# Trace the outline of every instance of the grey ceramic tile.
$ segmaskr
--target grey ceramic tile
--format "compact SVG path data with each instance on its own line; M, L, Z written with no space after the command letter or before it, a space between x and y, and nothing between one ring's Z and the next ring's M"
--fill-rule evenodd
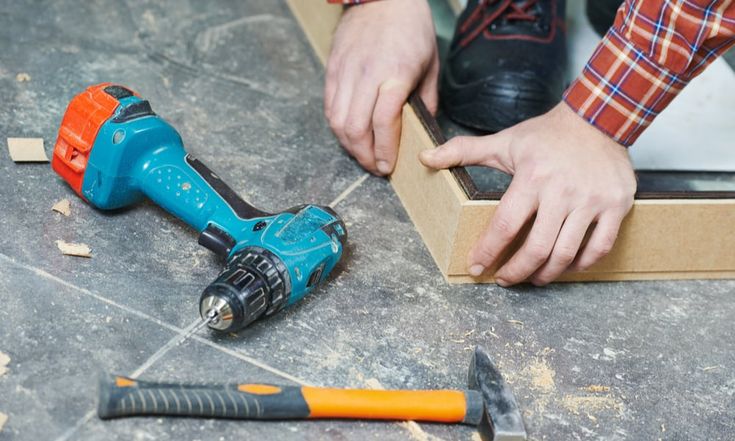
M175 334L153 323L103 302L75 289L43 277L0 256L0 298L3 306L0 310L0 350L11 358L7 373L0 377L0 411L10 416L0 435L0 439L53 439L62 434L96 405L96 394L98 373L112 370L130 373Z

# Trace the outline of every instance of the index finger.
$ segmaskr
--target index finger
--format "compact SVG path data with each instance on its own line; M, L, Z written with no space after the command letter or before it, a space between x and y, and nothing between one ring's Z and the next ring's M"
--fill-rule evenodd
M374 152L376 163L376 168L385 175L391 172L395 164L400 137L402 109L411 91L412 85L406 82L395 80L388 80L380 86L373 114Z

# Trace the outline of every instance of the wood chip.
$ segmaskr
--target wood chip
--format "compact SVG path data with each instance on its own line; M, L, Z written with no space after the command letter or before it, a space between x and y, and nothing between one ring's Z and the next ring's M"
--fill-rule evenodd
M57 240L56 243L57 247L61 250L62 254L67 255L81 257L85 257L89 258L93 256L91 256L91 251L90 247L86 244L80 243L79 244L73 243L68 243L62 240Z
M8 416L5 414L1 412L0 413L0 432L2 432L3 427L7 421L8 420Z
M31 80L31 76L27 73L23 72L16 74L16 81L19 82L28 82Z
M4 375L8 370L7 366L11 360L11 358L6 354L2 352L0 352L0 377Z
M54 204L52 207L52 210L57 212L67 217L70 216L71 212L70 207L70 201L67 199L62 199Z
M14 162L49 162L49 160L44 149L44 142L42 138L7 138L8 147L11 158Z

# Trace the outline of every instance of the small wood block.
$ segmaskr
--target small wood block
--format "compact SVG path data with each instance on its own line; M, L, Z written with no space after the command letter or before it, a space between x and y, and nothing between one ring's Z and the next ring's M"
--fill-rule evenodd
M41 138L7 138L8 147L11 158L14 162L49 162L49 160L44 149L44 140Z
M70 203L69 199L62 199L56 203L52 206L52 210L57 212L67 217L71 215Z
M56 243L57 246L64 255L68 255L73 256L91 258L91 251L90 247L86 244L80 243L68 243L62 240L57 240Z

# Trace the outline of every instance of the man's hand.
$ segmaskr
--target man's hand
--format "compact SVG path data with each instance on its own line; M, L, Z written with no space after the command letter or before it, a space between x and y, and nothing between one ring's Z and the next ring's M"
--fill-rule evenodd
M401 110L410 93L416 88L432 114L437 105L437 82L439 66L434 28L427 0L388 0L367 3L350 7L345 12L336 31L326 70L324 101L325 114L332 129L342 145L364 168L373 173L383 175L391 173L395 164L401 127Z
M554 280L566 270L584 270L596 262L610 251L616 239L620 224L632 206L636 180L626 149L586 122L562 102L546 114L526 121L496 134L482 137L456 137L437 149L422 151L420 161L432 168L472 165L482 165L495 168L512 175L513 179L496 210L489 227L481 236L467 258L470 275L477 276L496 262L527 221L536 215L530 232L521 247L495 274L497 283L506 286L528 280L537 285L544 285ZM586 233L596 223L587 243L582 245Z

